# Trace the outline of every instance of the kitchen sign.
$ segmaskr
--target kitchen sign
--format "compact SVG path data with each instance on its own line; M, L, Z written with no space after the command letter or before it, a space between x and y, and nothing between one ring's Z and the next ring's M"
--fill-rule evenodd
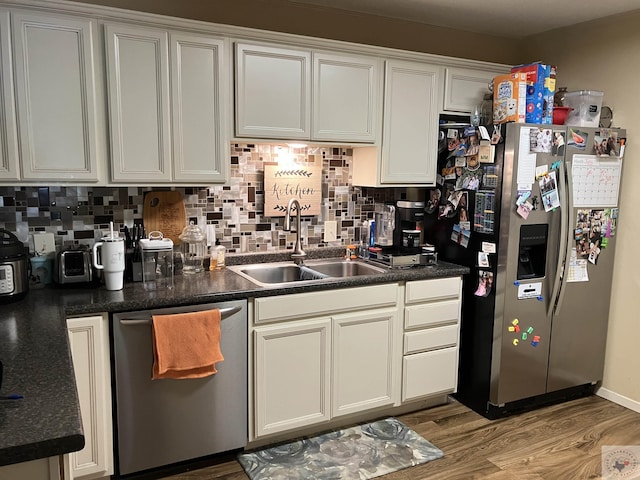
M285 216L288 202L292 198L297 199L301 206L301 216L320 215L322 192L322 167L313 165L283 166L273 163L265 163L264 168L264 191L265 198L264 215L272 217Z

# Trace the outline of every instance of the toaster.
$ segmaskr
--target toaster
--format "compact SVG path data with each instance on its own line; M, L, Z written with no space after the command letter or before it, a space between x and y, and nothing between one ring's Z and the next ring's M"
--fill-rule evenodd
M56 258L55 272L56 276L56 282L60 284L66 284L89 283L94 280L92 261L92 252L85 246L81 246L63 250L57 253Z

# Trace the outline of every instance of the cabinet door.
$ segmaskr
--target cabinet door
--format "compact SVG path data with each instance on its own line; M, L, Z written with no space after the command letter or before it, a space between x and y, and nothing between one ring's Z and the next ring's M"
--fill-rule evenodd
M129 25L105 24L110 122L112 180L116 182L167 181L171 180L171 153L168 54L168 35L165 31Z
M485 93L489 93L488 85L498 73L464 68L448 67L445 70L444 103L444 111L471 113L475 106L480 106Z
M29 180L65 180L98 181L96 141L97 127L94 58L96 23L89 19L15 11L13 15L13 34L17 105L22 169L23 178Z
M108 320L106 315L67 319L68 334L73 361L85 439L85 446L82 450L69 454L70 460L71 478L94 478L113 474L112 441L112 423L108 334Z
M293 322L279 325L259 327L254 329L255 421L256 437L328 421L330 417L331 318L321 318L316 320Z
M369 142L374 143L377 139L380 110L381 61L376 58L322 53L314 53L314 63L312 139L330 141Z
M236 136L290 139L310 139L311 71L311 53L308 51L242 44L236 44L236 90Z
M61 480L61 471L59 457L50 457L31 461L8 465L0 467L0 479L5 480ZM67 480L66 471L64 480Z
M333 373L332 416L334 417L366 410L377 407L391 405L398 399L399 389L399 374L401 353L398 349L397 337L399 330L399 322L397 309L383 309L333 316Z
M15 108L15 99L13 87L13 68L11 57L10 21L8 12L0 9L0 129L0 180L18 180L20 177L16 119Z
M204 182L222 182L226 181L229 142L226 125L228 114L228 92L225 40L194 35L171 33L170 37L171 49L171 74L173 149L173 179L179 181Z
M440 75L440 67L420 63L389 60L386 65L382 152L381 183L386 184L398 183L431 185L435 184L436 175L438 118L439 113L438 102L438 79Z

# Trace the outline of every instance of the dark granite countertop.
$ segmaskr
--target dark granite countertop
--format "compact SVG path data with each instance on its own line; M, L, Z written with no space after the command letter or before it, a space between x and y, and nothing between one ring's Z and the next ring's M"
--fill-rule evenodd
M65 319L71 316L87 315L102 312L121 312L169 306L180 306L236 299L268 296L394 282L463 275L469 271L466 267L440 262L435 266L394 270L375 276L320 280L316 283L288 287L262 288L227 269L186 276L175 276L175 289L155 292L146 291L140 283L129 283L120 291L108 291L102 286L77 288L53 287L31 290L23 299L0 305L0 359L4 364L4 378L0 395L19 394L25 397L19 400L0 400L0 465L4 465L53 456L83 449L84 439ZM234 258L228 256L228 263L261 263L267 261L263 255L247 255ZM282 261L288 257L272 256L267 258L272 261Z

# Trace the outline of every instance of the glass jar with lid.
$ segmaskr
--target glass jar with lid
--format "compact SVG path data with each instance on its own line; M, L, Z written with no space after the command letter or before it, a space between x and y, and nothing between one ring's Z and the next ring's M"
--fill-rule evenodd
M183 267L183 274L189 274L198 273L203 271L203 262L207 251L206 240L206 236L200 228L192 221L183 230L179 237L181 242L180 249L182 255Z

